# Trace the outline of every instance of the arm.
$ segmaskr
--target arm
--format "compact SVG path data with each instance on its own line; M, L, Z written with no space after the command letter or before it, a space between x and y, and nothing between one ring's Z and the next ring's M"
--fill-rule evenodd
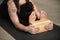
M36 28L35 26L31 25L30 25L27 27L26 27L20 23L17 15L17 9L14 3L15 2L12 2L11 0L7 2L9 3L7 4L8 6L8 10L10 18L12 22L15 26L15 27L19 29L30 33L33 34L39 33L39 29L38 31L39 27Z
M13 1L11 0L9 0L7 4L8 6L8 10L10 18L12 22L15 26L17 28L22 30L27 31L26 29L28 28L26 27L20 23L17 15L17 9Z
M36 13L36 14L40 20L40 14L36 6L32 0L29 1L32 2L34 9L34 10Z

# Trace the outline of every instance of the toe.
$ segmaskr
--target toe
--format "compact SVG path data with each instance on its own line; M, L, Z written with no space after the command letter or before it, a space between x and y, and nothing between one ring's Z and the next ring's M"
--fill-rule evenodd
M50 23L44 27L48 30L52 30L53 29L53 25L54 24Z
M47 18L47 13L46 12L42 10L41 13L40 19Z

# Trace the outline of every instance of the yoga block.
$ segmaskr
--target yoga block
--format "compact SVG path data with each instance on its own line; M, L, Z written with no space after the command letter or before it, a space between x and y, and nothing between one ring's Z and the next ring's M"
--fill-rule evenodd
M48 31L45 27L45 25L49 24L50 22L51 24L51 20L47 19L41 19L43 20L38 20L30 23L33 25L40 28L40 32L39 30L40 33Z

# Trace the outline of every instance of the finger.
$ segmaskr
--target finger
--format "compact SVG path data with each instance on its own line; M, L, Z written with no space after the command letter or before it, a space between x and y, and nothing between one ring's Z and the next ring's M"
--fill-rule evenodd
M37 28L37 26L31 25L30 28Z
M32 28L30 31L31 34L35 34L39 31L35 28Z
M30 30L29 33L33 34L37 34L35 32L35 30Z
M36 33L40 33L40 28L36 28Z

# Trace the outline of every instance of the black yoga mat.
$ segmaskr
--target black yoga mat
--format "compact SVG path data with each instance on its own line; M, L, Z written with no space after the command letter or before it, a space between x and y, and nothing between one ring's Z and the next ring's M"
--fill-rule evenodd
M54 24L54 29L51 31L46 32L33 35L20 30L16 29L13 24L12 24L10 20L8 20L0 18L0 24L2 27L3 28L10 34L17 40L60 40L60 27Z
M6 6L7 0L4 0L6 1L2 3L0 0L0 2L3 4L0 4L0 26L2 26L2 28L3 28L11 35L17 40L60 40L60 27L59 26L54 24L54 29L51 31L46 32L37 34L35 35L30 34L20 30L16 29L14 25L12 24L10 20L3 18L1 17L7 14L6 11L7 11L6 7L7 8ZM3 5L3 6L2 7L2 5ZM3 12L3 10L4 10L4 11Z

